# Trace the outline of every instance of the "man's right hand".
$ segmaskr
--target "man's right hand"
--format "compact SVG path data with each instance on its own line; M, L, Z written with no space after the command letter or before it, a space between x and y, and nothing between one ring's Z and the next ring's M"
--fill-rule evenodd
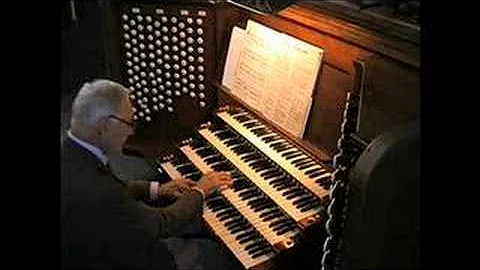
M210 195L211 194L215 191L220 188L227 187L229 187L233 185L233 181L229 172L209 172L204 175L198 182L197 187L201 188L204 192L206 196Z

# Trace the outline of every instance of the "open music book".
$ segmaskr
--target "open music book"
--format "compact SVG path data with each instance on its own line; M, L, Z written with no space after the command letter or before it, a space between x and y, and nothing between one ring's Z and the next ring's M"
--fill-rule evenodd
M290 36L274 30L253 21L249 20L246 29L234 27L232 31L222 82L233 94L260 112L267 118L283 128L294 136L302 138L304 133L312 101L313 92L323 56L323 49L314 46Z

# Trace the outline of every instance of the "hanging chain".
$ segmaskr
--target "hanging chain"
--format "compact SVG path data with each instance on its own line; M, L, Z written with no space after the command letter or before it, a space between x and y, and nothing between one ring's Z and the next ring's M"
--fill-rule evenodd
M343 121L341 127L341 135L337 142L337 153L333 159L333 165L335 170L332 176L332 180L333 186L331 190L331 200L327 209L328 217L326 224L327 237L324 241L322 263L322 270L335 270L340 268L342 262L339 254L342 247L343 229L345 219L347 202L348 188L348 176L350 171L359 155L358 151L354 146L350 135L356 131L357 118L358 112L358 98L349 92L347 95L345 109L343 115Z

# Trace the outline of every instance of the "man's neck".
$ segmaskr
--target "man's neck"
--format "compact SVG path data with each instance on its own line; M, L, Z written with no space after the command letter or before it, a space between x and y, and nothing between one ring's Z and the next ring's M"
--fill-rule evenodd
M74 130L70 130L71 135L72 135L76 138L91 145L100 149L103 151L103 147L101 147L101 145L98 141L94 136L90 136L82 133L76 132Z
M93 154L99 158L102 163L106 164L108 161L107 155L103 147L100 147L101 143L98 143L98 140L92 139L92 137L90 136L86 136L83 134L75 133L74 131L70 130L68 133L69 137L88 150Z

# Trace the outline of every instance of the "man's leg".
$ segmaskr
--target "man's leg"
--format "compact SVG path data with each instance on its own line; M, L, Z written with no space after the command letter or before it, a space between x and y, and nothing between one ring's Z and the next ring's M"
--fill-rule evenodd
M179 269L224 269L233 270L242 269L241 265L230 256L224 248L221 247L219 243L207 238L169 238L164 240L170 250L174 256Z

